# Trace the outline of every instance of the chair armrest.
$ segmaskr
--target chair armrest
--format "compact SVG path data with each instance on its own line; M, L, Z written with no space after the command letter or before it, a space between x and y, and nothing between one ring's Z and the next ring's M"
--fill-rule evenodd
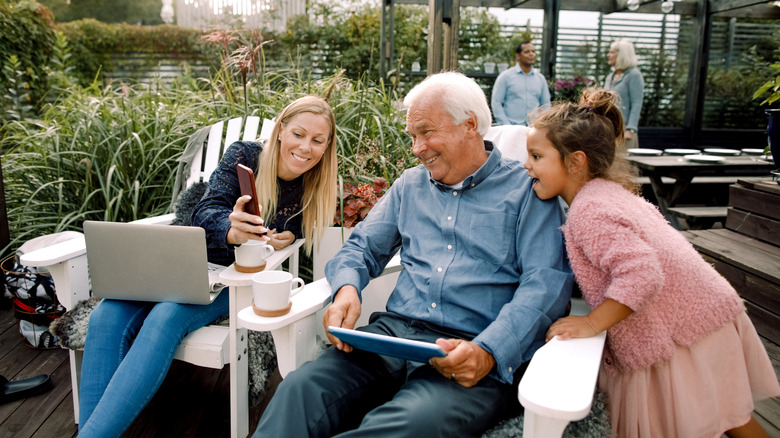
M75 238L23 254L19 259L22 264L33 267L44 268L49 271L54 281L56 294L61 304L67 309L73 308L77 302L89 298L90 291L85 242L83 235Z
M150 217L133 221L130 223L139 224L146 224L169 225L173 222L176 217L174 213L167 214L158 216Z
M257 331L272 331L289 325L310 315L327 306L331 300L332 290L329 283L324 278L308 284L298 293L291 298L292 306L290 311L285 315L277 317L264 317L256 315L250 306L239 311L239 316L242 326ZM229 275L233 275L229 268L221 274L223 281L228 284L251 286L251 276L244 276L242 280L225 278ZM380 277L402 270L400 255L396 254L387 265Z
M549 341L535 353L518 387L518 397L526 412L530 411L540 416L559 420L576 421L586 417L590 411L605 341L606 333L602 332L595 337L570 339L562 341L555 338ZM573 314L583 314L583 308L588 309L581 300L572 300Z
M86 250L85 241L83 235L75 238L23 254L20 258L21 264L33 267L46 267L72 259L82 255L86 254Z

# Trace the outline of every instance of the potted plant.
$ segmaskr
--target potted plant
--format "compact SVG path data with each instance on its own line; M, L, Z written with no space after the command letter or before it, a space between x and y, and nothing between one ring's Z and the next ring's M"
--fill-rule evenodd
M326 229L315 251L313 259L313 276L315 280L324 277L324 264L333 257L349 236L356 225L363 220L383 195L389 186L387 179L375 176L373 184L361 184L339 183L339 202L332 227Z
M776 169L780 169L780 109L775 108L764 110L769 116L768 128L767 130L769 147ZM769 66L777 72L773 78L762 85L753 95L754 100L769 92L769 96L762 101L760 105L770 105L779 100L780 100L780 64L772 64Z

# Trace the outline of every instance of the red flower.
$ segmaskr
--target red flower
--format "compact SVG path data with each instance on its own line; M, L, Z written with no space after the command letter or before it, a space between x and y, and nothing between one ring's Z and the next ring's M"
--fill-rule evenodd
M343 199L339 204L334 219L334 226L353 227L365 218L369 212L380 199L388 187L386 179L379 177L375 177L373 185L365 184L355 186L348 183L344 184L343 189Z

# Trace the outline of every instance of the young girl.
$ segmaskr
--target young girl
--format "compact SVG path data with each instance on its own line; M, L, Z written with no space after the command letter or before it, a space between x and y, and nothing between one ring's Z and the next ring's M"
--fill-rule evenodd
M539 115L529 133L527 144L529 157L525 167L536 181L533 189L542 200L560 195L570 207L563 231L571 265L584 297L593 310L586 316L569 316L552 323L546 338L589 337L608 329L607 344L598 384L608 395L612 427L619 437L720 437L723 432L730 436L768 436L752 415L754 401L780 395L780 387L768 357L735 289L704 261L680 233L669 225L657 208L636 195L628 175L616 175L616 139L622 138L623 120L613 91L585 90L579 104L563 103Z

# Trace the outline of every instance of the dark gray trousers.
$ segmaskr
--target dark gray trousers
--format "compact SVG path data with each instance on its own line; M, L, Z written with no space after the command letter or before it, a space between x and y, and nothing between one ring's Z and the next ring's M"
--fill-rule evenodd
M485 377L475 387L466 388L442 376L430 365L393 358L357 350L346 354L331 347L315 360L308 362L288 375L279 387L260 421L253 437L358 437L453 437L478 436L502 419L520 412L515 385L502 383L490 377ZM372 314L371 323L361 330L432 342L439 338L465 338L463 334L389 313Z

